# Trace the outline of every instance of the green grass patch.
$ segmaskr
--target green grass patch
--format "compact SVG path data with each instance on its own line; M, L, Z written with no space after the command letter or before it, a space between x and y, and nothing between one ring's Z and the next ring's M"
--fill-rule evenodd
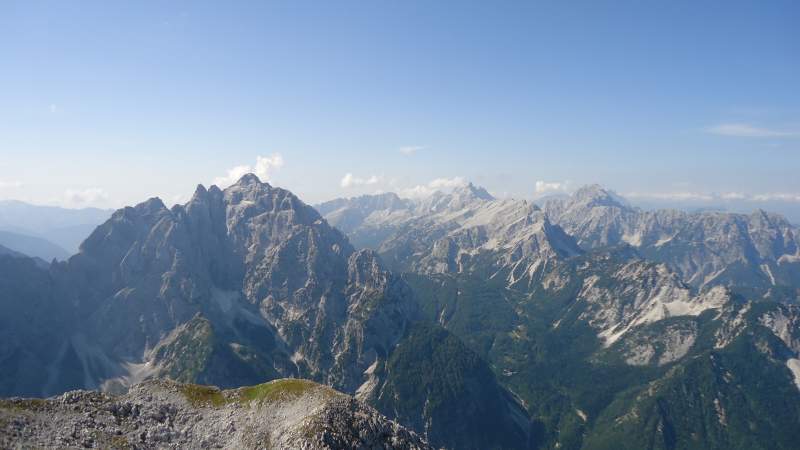
M255 401L260 403L265 402L289 401L303 396L317 390L328 398L335 395L335 391L331 389L308 380L298 379L281 379L257 385L239 388L234 390L221 390L215 387L192 384L180 384L179 389L190 403L196 407L221 407L233 403L248 404Z
M302 396L317 389L328 391L329 390L311 381L299 379L281 379L254 386L247 387L239 389L240 401L245 402L259 401L260 402L271 402L283 400L291 400Z
M189 403L196 407L211 406L218 407L223 406L229 402L223 391L215 387L192 384L180 384L179 388Z

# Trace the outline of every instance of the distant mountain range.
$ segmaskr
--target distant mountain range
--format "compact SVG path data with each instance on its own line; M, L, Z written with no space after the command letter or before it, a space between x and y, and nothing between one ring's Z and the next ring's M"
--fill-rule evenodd
M76 253L81 242L100 224L109 218L113 211L94 208L70 209L51 206L41 206L13 200L2 200L0 204L0 244L23 254L49 262L54 259L63 260Z
M643 258L664 263L687 283L699 288L721 285L727 286L738 292L780 299L797 299L800 286L800 229L779 215L759 210L749 215L711 211L686 212L678 210L645 211L631 206L621 197L597 185L582 187L571 196L546 199L540 207L523 200L500 200L491 198L486 191L470 184L449 194L437 193L430 198L414 201L400 198L393 193L334 200L316 206L331 224L347 233L355 245L375 249L389 261L397 258L395 249L409 249L412 242L422 247L448 246L451 257L465 260L509 239L506 229L520 227L520 217L532 222L540 221L543 229L552 229L553 223L572 238L583 251L628 244ZM421 243L412 233L421 233L437 242ZM420 232L421 226L437 223L435 232ZM563 248L564 238L548 239ZM408 245L398 244L398 239L410 239ZM453 238L461 239L453 248Z
M198 187L189 203L168 208L157 198L115 212L89 235L76 255L43 268L30 258L0 254L0 395L50 396L74 389L96 389L126 397L97 397L96 405L119 398L146 411L170 401L179 417L219 414L217 409L194 410L186 405L180 384L151 384L160 379L236 388L288 377L306 378L351 395L406 428L391 427L378 415L364 412L375 426L405 437L388 447L428 446L462 449L791 449L800 441L800 243L798 230L781 217L760 211L747 215L714 212L642 211L600 186L588 186L567 197L549 199L541 205L521 200L498 199L472 183L415 201L388 194L334 200L312 208L289 192L246 175L228 189ZM236 395L202 387L203 397L230 416L233 429L248 419L226 400ZM53 417L72 425L62 400L39 404L38 421ZM171 420L138 424L174 437L173 443L188 442ZM353 427L339 423L342 435L369 433L366 423ZM18 441L38 445L51 434L46 427L38 427L38 440ZM92 393L75 397L81 408L91 408ZM119 423L127 437L133 423L124 417ZM20 407L0 402L0 425L7 409Z

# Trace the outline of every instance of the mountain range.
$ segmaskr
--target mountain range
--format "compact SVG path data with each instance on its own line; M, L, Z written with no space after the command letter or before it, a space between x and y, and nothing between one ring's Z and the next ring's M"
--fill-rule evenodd
M78 252L78 247L96 227L108 219L113 211L95 208L70 209L52 206L41 206L14 200L1 200L0 205L0 244L23 254L49 262L54 259L63 260Z
M483 189L468 183L448 194L438 192L426 199L414 201L400 198L391 193L330 201L316 206L330 223L347 233L356 246L376 249L380 254L395 257L392 247L407 248L396 241L416 232L436 240L440 246L452 241L455 232L463 238L469 230L482 241L478 247L462 242L455 253L466 257L477 250L486 250L509 236L496 228L519 226L519 218L525 216L526 220L536 220L535 214L526 216L524 210L539 211L543 226L559 225L559 231L568 234L583 251L626 245L633 247L639 256L650 261L663 263L686 282L699 289L722 285L743 293L779 300L796 301L800 287L800 229L781 216L760 210L749 215L709 211L687 212L676 210L645 211L631 206L621 197L596 185L582 187L571 196L546 199L541 207L522 200L495 199ZM420 226L436 224L437 232L419 231ZM564 238L553 238L551 242L563 244ZM447 233L448 239L440 240Z
M540 206L525 200L499 199L472 183L413 201L390 193L335 200L311 207L285 189L273 187L249 173L227 189L198 187L188 203L167 208L157 197L117 211L89 235L76 255L43 268L32 259L0 254L0 396L55 396L78 388L105 391L99 405L155 388L154 379L233 389L288 377L308 379L345 393L411 431L390 428L419 445L457 449L515 448L604 449L795 449L800 441L800 239L800 232L780 216L759 211L751 215L709 212L643 211L599 186L587 186L568 197L549 199ZM62 412L45 403L31 420ZM163 433L179 430L173 423Z

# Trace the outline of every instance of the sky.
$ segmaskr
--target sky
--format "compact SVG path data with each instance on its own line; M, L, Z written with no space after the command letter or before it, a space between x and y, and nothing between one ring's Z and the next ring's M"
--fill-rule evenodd
M470 180L500 197L531 198L570 192L584 184L599 183L641 204L681 204L693 207L768 208L800 220L800 1L581 1L567 2L401 1L326 2L78 1L0 1L0 198L71 207L121 207L158 195L167 203L186 202L198 183L224 185L249 170L272 184L292 190L309 204L337 197L389 191L416 197Z

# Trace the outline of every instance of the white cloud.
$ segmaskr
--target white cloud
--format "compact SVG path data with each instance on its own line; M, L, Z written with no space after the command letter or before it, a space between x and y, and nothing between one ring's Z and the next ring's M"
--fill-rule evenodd
M418 185L410 188L402 189L399 193L400 196L406 198L423 198L428 196L436 190L430 188L426 185Z
M570 183L568 181L560 182L548 182L539 180L535 182L534 193L536 197L540 197L546 195L557 193L565 193L569 192L569 187Z
M720 198L724 200L743 200L747 198L747 195L743 194L744 193L732 192L728 192L720 195Z
M683 191L685 192L652 192L648 193L640 192L631 192L624 195L624 197L666 201L709 201L714 200L715 196L705 193Z
M280 169L284 164L283 156L279 153L275 153L267 157L258 156L256 161L254 173L263 181L269 181L272 170L275 169Z
M105 202L109 199L109 195L104 189L97 187L91 187L93 188L79 189L67 189L64 193L64 203L68 206L85 206L94 205Z
M773 201L796 202L800 202L800 193L768 193L766 194L757 194L751 197L753 201Z
M457 176L458 177L446 178L437 178L426 184L419 185L401 190L399 194L403 197L412 198L420 198L428 196L438 190L455 188L456 187L465 186L467 183L465 179Z
M355 177L352 173L346 173L340 182L341 187L346 188L369 185L374 185L382 181L382 177L374 175L366 178Z
M763 138L767 138L796 137L800 136L800 132L796 131L777 130L758 127L749 124L741 123L725 123L712 126L707 128L706 131L712 134L734 137Z
M8 181L0 180L0 189L17 189L22 187L23 185L24 184L19 181Z
M721 194L684 191L682 192L632 192L625 194L625 197L636 199L654 200L659 201L694 202L728 201L729 202L770 202L774 201L785 202L800 202L800 193L771 193L749 194L738 192L726 192Z
M408 156L412 155L420 151L425 149L425 146L404 146L399 149L400 153L401 153Z
M235 166L227 171L226 175L214 178L215 179L211 182L221 188L227 187L235 183L244 175L248 173L254 173L263 182L269 181L272 173L275 169L283 167L284 163L283 156L279 153L275 153L269 156L257 156L255 166L244 165Z
M170 197L170 200L173 205L186 203L189 199L190 197L186 194L177 194Z
M226 175L221 177L217 177L211 182L219 187L224 188L233 184L240 178L244 175L248 173L253 172L251 166L245 165L241 165L229 169Z
M460 187L467 185L467 181L463 178L458 176L451 178L437 178L428 183L428 186L435 189Z

